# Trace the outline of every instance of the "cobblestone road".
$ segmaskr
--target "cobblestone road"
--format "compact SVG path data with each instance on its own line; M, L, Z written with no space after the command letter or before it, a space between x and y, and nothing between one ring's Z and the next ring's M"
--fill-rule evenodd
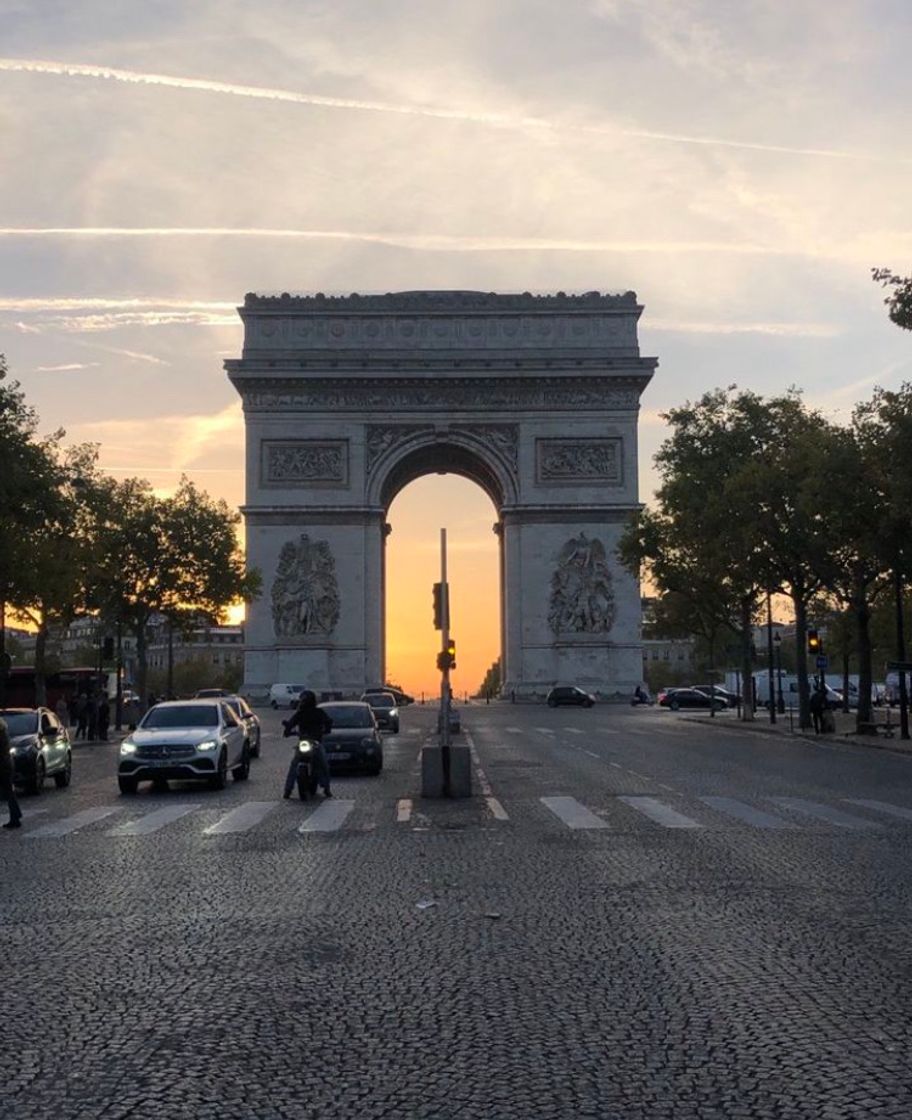
M383 776L337 778L333 803L280 800L288 744L275 735L279 717L266 712L263 756L246 782L217 793L183 784L125 799L116 793L114 745L79 748L71 788L24 799L25 828L0 836L0 924L7 984L1 1113L20 1120L123 1118L480 1118L591 1117L641 1120L912 1117L910 1058L910 900L912 841L912 757L833 743L785 742L720 723L714 728L663 712L598 707L585 711L493 705L463 709L476 764L476 796L464 802L424 802L418 795L418 752L433 723L430 709L406 709L400 735L388 738Z

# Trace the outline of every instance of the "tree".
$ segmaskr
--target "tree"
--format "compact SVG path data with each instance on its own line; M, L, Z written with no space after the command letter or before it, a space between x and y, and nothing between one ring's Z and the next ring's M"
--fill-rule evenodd
M892 290L884 301L889 309L889 318L897 325L903 329L912 330L912 276L904 277L894 274L890 268L873 268L872 273L873 279L884 287Z
M184 476L174 497L159 500L146 482L134 479L108 483L109 500L101 529L103 560L96 575L96 596L100 610L129 628L137 638L137 689L144 700L147 686L147 630L153 615L162 614L174 621L203 616L213 623L220 622L227 607L238 600L250 601L260 592L260 574L246 570L235 532L240 516L230 511L225 501L215 501Z

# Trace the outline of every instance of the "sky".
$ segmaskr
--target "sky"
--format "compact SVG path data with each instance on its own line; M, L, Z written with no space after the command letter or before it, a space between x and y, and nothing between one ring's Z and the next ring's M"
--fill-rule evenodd
M912 10L906 0L399 0L217 0L0 0L0 346L48 431L64 425L71 440L99 442L102 466L119 477L141 474L166 493L184 473L234 506L243 501L243 427L238 399L221 366L239 353L243 334L235 310L246 292L366 292L428 288L515 291L635 290L646 309L640 322L641 351L661 363L642 400L640 483L644 500L656 486L650 460L667 432L660 413L713 387L734 384L768 394L799 385L809 401L838 420L874 388L912 380L911 337L889 323L870 267L912 271L912 140L908 107L912 102ZM457 691L473 690L498 652L495 512L486 496L463 479L433 476L404 489L389 512L389 672L412 691L433 690L436 641L429 614L442 507L448 510L452 579L461 586Z

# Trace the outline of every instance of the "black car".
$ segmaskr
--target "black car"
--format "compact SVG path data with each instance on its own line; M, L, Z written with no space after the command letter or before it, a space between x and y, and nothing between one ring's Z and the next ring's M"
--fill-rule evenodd
M675 711L682 709L706 709L723 710L728 706L725 700L720 698L711 699L709 695L695 688L676 688L667 692L663 698L659 700L659 705Z
M551 689L547 696L547 704L551 707L566 705L572 705L590 707L596 702L592 694L576 686L559 686Z
M332 721L332 730L324 736L322 742L330 769L362 769L376 775L381 772L383 765L383 743L373 710L368 703L357 701L325 702L319 706Z
M373 711L378 727L389 731L395 734L399 732L400 724L398 705L396 699L390 692L364 692L361 697L361 701L367 703Z
M720 699L724 701L728 707L736 707L739 700L738 694L724 687L718 685L700 684L689 686L707 695L712 694L716 699Z
M399 707L404 707L415 702L413 697L392 686L365 688L361 697L365 699L369 694L388 693L392 695Z
M11 755L14 783L32 794L40 793L47 777L52 775L58 788L69 786L71 778L72 754L68 731L62 725L54 713L46 708L40 707L36 709L7 709L0 712L7 725L11 743Z

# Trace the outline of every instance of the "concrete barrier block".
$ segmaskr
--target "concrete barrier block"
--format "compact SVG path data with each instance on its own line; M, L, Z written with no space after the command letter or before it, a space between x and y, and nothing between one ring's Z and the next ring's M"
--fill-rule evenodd
M472 793L471 753L467 745L451 745L449 749L450 753L450 796L455 797L470 797ZM425 746L421 752L422 797L437 798L444 796L442 750L441 746Z

